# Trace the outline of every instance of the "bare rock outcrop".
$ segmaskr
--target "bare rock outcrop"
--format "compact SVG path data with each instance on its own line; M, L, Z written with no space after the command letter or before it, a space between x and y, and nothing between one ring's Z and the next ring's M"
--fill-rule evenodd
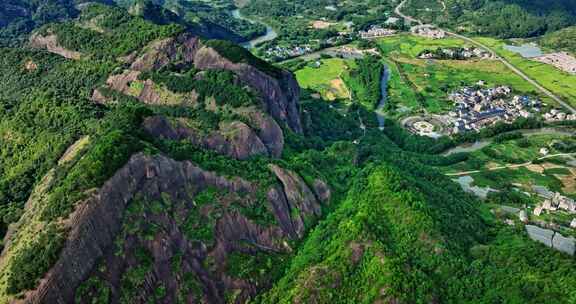
M282 129L274 119L268 115L258 110L252 110L244 111L240 110L237 113L249 120L251 125L264 145L267 147L270 156L278 158L281 157L284 146L284 135Z
M69 59L78 60L82 57L82 53L75 51L69 50L61 46L58 42L58 37L54 34L49 34L45 36L38 33L34 33L30 38L29 42L31 47L41 49L45 49L49 52L62 56Z
M329 187L324 181L320 179L316 179L313 184L313 190L318 200L323 203L329 203L330 200L332 195L331 189Z
M266 227L256 224L235 209L227 208L230 203L239 200L249 208L256 202L257 185L240 178L225 178L204 170L187 161L179 162L161 155L151 156L140 153L133 156L125 166L86 199L78 203L76 209L63 223L68 231L67 238L57 261L44 276L36 289L26 292L23 297L13 301L17 303L69 303L73 301L80 283L93 276L107 281L114 301L118 300L122 276L127 270L136 267L136 253L143 248L150 253L152 263L140 287L131 298L132 303L146 303L159 284L165 287L167 293L162 303L175 303L184 276L181 272L190 273L198 283L201 293L195 298L187 298L187 302L225 303L225 290L239 290L239 299L246 299L259 289L253 282L228 277L223 270L228 254L234 251L249 252L259 251L272 252L285 252L290 250L282 239L302 237L304 218L320 216L320 207L312 192L297 174L274 165L270 167L282 183L268 189L268 208L279 224ZM208 208L219 208L210 212L221 214L213 229L213 245L207 245L203 242L191 241L183 228L182 220L192 210L198 207L195 201L198 194L208 189L216 189L218 193L228 193L229 199L211 204ZM132 204L152 204L156 201L171 202L160 209L147 205L126 209ZM136 231L154 226L157 232L148 237L140 237L145 233ZM182 261L178 268L173 267L175 257ZM206 263L209 256L213 264ZM211 210L199 209L201 213ZM105 267L96 267L104 262ZM119 237L122 245L118 248ZM298 218L290 218L296 213Z
M277 120L285 122L294 132L301 133L303 131L300 119L299 107L298 102L300 93L298 84L292 74L287 71L281 70L277 78L269 75L253 66L243 63L234 63L220 55L216 50L208 47L202 47L196 54L194 60L194 64L196 68L204 70L211 69L219 69L232 71L244 82L259 92L264 101L264 108L269 113Z
M284 70L278 70L278 75L272 76L247 63L235 63L224 57L215 50L202 44L198 38L188 34L184 34L177 37L157 41L148 46L145 53L132 62L130 70L137 71L145 71L156 70L176 61L193 64L198 70L227 70L233 72L241 82L251 87L262 97L264 109L275 119L286 123L294 132L302 133L302 127L299 110L299 87L292 73Z
M106 82L108 88L126 95L134 97L144 103L152 105L194 105L198 97L197 93L194 91L183 94L171 92L163 87L156 85L151 79L143 80L138 79L141 72L134 70L125 70L123 73L109 76ZM95 89L92 96L92 101L103 104L110 102L100 89Z
M302 237L306 228L305 225L309 219L313 219L321 215L321 206L314 194L310 189L305 182L299 175L292 171L284 169L276 165L272 164L268 166L273 173L274 173L283 186L283 191L279 194L270 191L268 194L269 199L279 199L272 205L277 206L282 206L287 205L290 210L293 210L297 212L290 212L291 220L291 225L295 233L298 237Z
M174 140L187 140L195 145L238 160L245 160L256 155L275 156L280 156L283 145L283 138L280 133L277 138L272 138L270 134L275 135L269 131L255 132L251 127L241 121L225 122L221 123L219 129L212 131L207 134L187 127L178 121L170 122L167 118L159 116L153 116L145 119L143 125L145 130L155 137ZM266 144L262 138L261 138L261 134L265 134Z

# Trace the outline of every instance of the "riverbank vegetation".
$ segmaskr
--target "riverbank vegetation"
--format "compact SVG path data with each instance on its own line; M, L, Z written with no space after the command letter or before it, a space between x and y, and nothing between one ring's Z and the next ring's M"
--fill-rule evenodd
M347 82L351 89L352 99L360 103L370 110L375 110L382 97L381 81L383 76L384 68L380 58L370 55L356 60L356 67L351 71L350 76Z

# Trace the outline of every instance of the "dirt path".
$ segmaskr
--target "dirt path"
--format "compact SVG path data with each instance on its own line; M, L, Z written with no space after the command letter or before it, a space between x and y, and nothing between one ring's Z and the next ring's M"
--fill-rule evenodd
M505 169L511 169L523 167L526 167L534 163L532 161L520 164L514 164L508 165L489 168L482 170L465 171L453 173L448 173L444 175L448 176L461 176L484 172L487 171L493 171ZM544 156L537 159L535 160L543 160L555 157L562 156L571 156L576 155L576 153L558 153L560 154L556 154Z

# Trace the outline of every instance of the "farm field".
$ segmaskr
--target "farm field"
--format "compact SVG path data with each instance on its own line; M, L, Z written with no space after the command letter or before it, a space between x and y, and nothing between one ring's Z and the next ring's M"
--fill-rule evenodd
M296 77L298 82L302 88L309 89L316 91L326 100L344 99L349 98L350 94L349 90L345 83L346 79L349 75L349 71L355 67L355 64L353 60L347 60L336 58L330 58L317 61L322 64L318 67L315 66L316 61L311 61L307 66L295 72Z
M573 165L573 156L561 156L549 158L542 161L533 161L544 156L539 152L543 148L548 149L548 155L563 154L568 152L554 148L554 143L562 142L567 143L574 141L570 136L554 134L540 134L542 135L524 136L519 138L498 143L493 143L479 150L470 153L468 160L443 169L445 173L452 174L459 172L474 172L469 174L474 180L474 185L481 187L489 187L493 189L505 189L514 185L519 186L526 191L531 191L531 187L535 185L544 186L553 191L557 191L567 195L576 195L574 184L576 177L576 170ZM501 168L506 166L510 168Z
M445 47L463 47L467 45L462 40L451 38L434 40L408 35L398 35L377 40L387 63L392 65L393 73L389 88L390 101L398 107L411 109L411 113L420 112L426 112L436 114L448 112L452 107L452 103L447 98L448 93L460 87L472 85L482 79L490 86L505 85L511 87L517 94L532 95L537 95L546 102L551 102L547 97L540 96L530 84L526 83L523 79L506 68L502 63L492 60L439 60L417 59L418 54L427 49L435 49ZM406 91L410 88L413 92L412 94Z
M478 41L493 48L499 55L503 57L525 73L530 77L538 82L543 86L565 100L567 102L576 107L576 75L571 75L558 69L553 66L527 59L516 53L504 49L505 42L496 39L483 37L481 38L474 38Z

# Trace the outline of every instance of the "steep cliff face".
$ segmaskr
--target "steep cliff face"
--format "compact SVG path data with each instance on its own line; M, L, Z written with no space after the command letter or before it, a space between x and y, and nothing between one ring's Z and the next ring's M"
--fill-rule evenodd
M63 47L58 43L58 37L54 34L42 35L39 33L34 33L30 38L29 42L31 47L41 49L45 49L49 52L65 57L65 58L77 60L81 58L82 53L75 51L69 50Z
M264 118L261 112L257 117L262 119L258 125L260 132L255 131L245 123L240 121L224 122L220 124L219 129L210 132L206 134L200 130L195 130L186 126L183 122L178 121L170 122L167 118L160 116L155 116L147 118L143 124L144 129L154 136L160 138L180 141L181 140L187 140L199 147L240 160L244 160L257 155L262 155L274 157L278 157L281 155L283 146L283 136L281 130L274 120Z
M288 253L292 250L286 241L303 235L303 219L320 216L320 203L302 179L295 173L276 166L270 166L283 185L275 184L268 189L259 189L258 185L239 178L226 178L204 170L189 162L178 162L161 155L151 156L139 153L133 156L130 161L99 189L91 191L89 197L78 203L74 212L61 223L68 232L66 240L57 261L44 276L35 290L26 292L20 300L13 299L14 303L70 303L75 299L82 303L92 303L104 296L114 303L144 303L155 297L159 303L196 302L223 303L228 294L235 293L237 301L243 301L265 286L256 280L248 280L230 274L229 256L237 254L265 254L274 256ZM267 224L257 224L258 219L247 210L259 210L263 213L270 213L273 220ZM28 208L42 205L42 196L33 196ZM268 200L259 200L259 193L267 193ZM5 252L9 252L12 245L9 236Z
M264 107L275 119L285 122L292 130L298 133L302 133L302 126L300 118L298 102L299 96L299 87L293 75L289 72L283 70L279 73L278 78L272 77L264 72L248 64L242 63L235 63L219 54L215 49L208 47L203 47L198 50L194 59L194 65L200 69L222 69L232 71L238 75L240 79L258 91L264 99Z
M192 64L198 70L224 70L233 72L241 82L255 90L261 99L263 109L279 122L285 123L289 128L298 133L302 132L298 102L299 98L299 87L294 77L290 72L278 69L274 76L257 67L246 62L235 62L227 58L211 47L204 44L196 37L185 34L174 38L170 38L155 42L144 49L144 53L136 58L129 58L131 65L129 70L124 73L124 77L112 76L108 81L108 85L115 90L125 91L126 86L141 72L158 70L170 64ZM153 100L141 99L145 102L153 103ZM250 53L242 56L252 56ZM250 57L252 61L257 59ZM260 63L264 66L268 63Z

